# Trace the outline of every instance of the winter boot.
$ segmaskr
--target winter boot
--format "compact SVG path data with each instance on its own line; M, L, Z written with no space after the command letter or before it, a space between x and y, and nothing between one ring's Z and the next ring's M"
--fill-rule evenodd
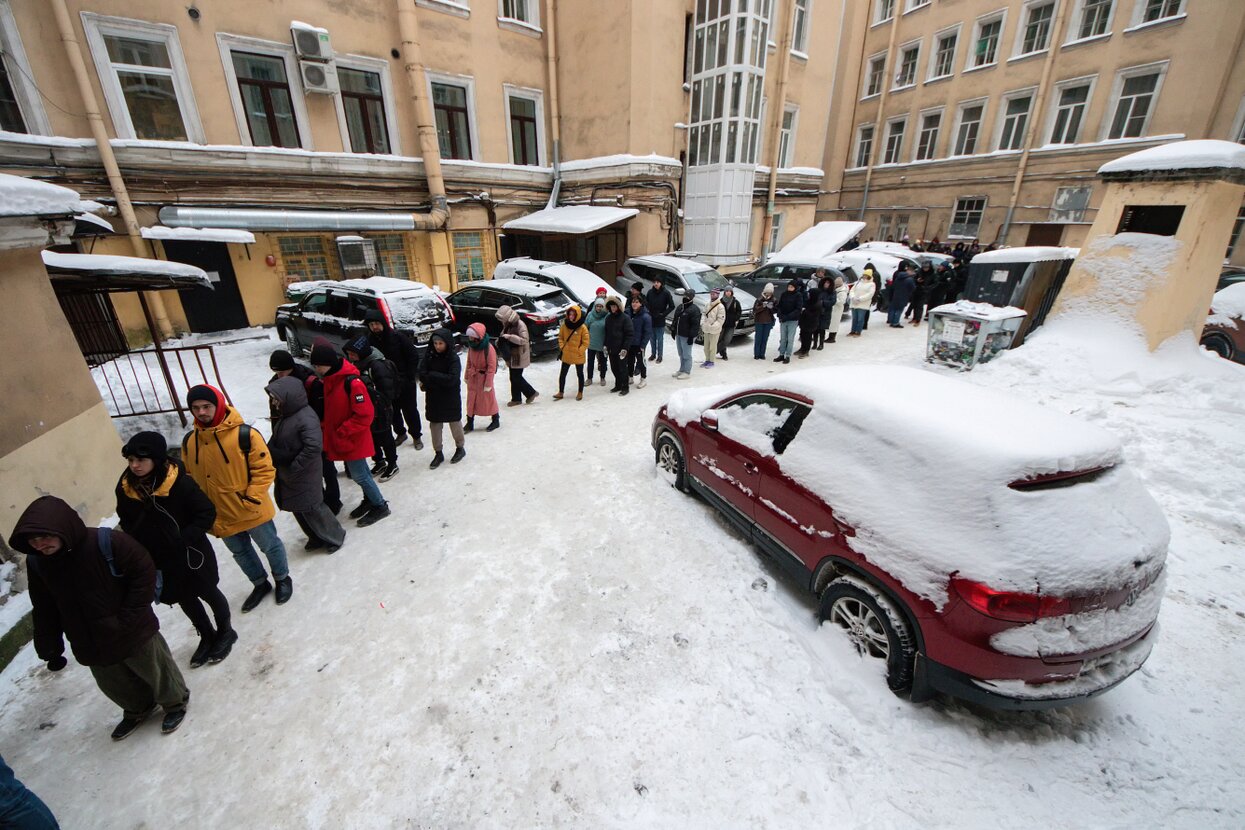
M466 452L463 446L456 447L456 449L450 460L450 464L455 464L466 458Z
M619 389L620 397L625 396L629 393L629 387L625 386Z
M472 432L474 429L474 417L467 417L464 427L464 432Z
M564 398L564 394L561 390L552 396L554 400L561 400Z
M375 477L383 471L387 465L383 460L379 460L370 469L371 475Z
M577 392L576 396L576 400L578 401L582 401L583 397L583 391L582 389Z
M642 388L646 387L647 383L646 378L642 377L637 384L637 388Z
M309 552L319 550L325 547L325 543L321 540L317 538L312 538L304 546L303 550Z
M429 466L430 469L436 469L445 461L442 451L437 451L434 456Z
M238 641L238 634L232 629L219 633L212 647L207 656L207 662L210 664L215 664L224 660L230 653L233 646Z
M372 505L365 499L363 502L349 513L349 518L354 519L359 519L369 511Z
M526 397L526 403L529 404L533 403L539 396L540 392L534 392Z
M391 511L386 501L382 505L374 507L362 518L357 523L359 527L367 527L391 515Z
M242 605L241 610L242 613L247 613L255 609L265 596L272 591L272 586L266 578L262 583L257 584Z
M490 424L486 429L487 433L493 431L499 428L500 424L499 415L493 415Z
M186 713L186 709L184 706L182 709L166 713L162 721L161 730L162 734L169 734L177 730L184 720Z
M130 735L141 723L157 711L158 705L153 704L151 708L145 713L133 718L129 717L124 717L117 725L112 732L110 737L115 741L119 741L124 739Z
M285 604L292 597L293 589L292 579L288 574L285 578L276 580L276 602L278 605Z
M210 652L216 639L216 632L210 628L208 630L200 632L201 638L200 643L192 655L189 665L192 669L200 667L208 662Z
M827 342L832 343L832 344L836 342L837 332L833 331L827 335Z
M414 439L414 449L418 451L423 449L424 447L421 436L416 436Z
M399 471L399 466L395 463L386 467L379 477L381 481L388 481L397 475Z
M398 433L395 437L395 446L399 446L403 444L408 438L408 433L404 431L405 432Z

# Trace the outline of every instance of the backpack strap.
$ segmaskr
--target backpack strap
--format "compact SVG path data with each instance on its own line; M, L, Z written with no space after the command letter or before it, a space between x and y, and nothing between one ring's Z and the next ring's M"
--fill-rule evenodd
M244 423L239 427L238 444L246 462L247 478L247 484L249 488L252 481L252 472L249 463L249 456L251 451L252 439L252 429L250 425Z
M107 563L110 573L115 577L120 577L123 575L117 571L114 559L111 541L111 529L106 527L99 527L97 530L97 540L98 546L103 557Z

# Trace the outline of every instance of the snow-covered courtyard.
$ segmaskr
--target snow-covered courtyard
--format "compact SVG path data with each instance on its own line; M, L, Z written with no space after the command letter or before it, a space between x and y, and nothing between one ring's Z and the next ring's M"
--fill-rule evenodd
M751 339L736 341L730 361L675 382L672 346L647 386L622 399L595 385L582 400L555 401L557 362L543 359L527 373L542 395L534 405L502 410L502 430L469 434L465 462L429 471L430 448L400 447L401 475L382 486L395 515L374 527L350 530L345 547L332 556L302 552L303 539L289 513L277 519L291 556L294 598L234 618L241 640L227 661L184 673L193 694L185 726L169 737L149 722L122 744L108 739L118 714L81 665L51 675L28 646L0 677L0 753L68 828L711 827L1238 827L1245 825L1242 690L1245 679L1245 368L1196 352L1191 341L1169 344L1157 354L1075 323L1050 324L1026 345L963 377L1095 422L1123 439L1129 460L1165 511L1173 533L1158 645L1142 671L1102 697L1051 712L995 713L945 699L914 705L887 692L880 665L862 660L841 636L816 622L815 599L766 560L704 503L676 491L656 475L648 434L654 412L675 388L748 381L812 366L855 363L924 366L925 328L887 329L877 316L864 338L840 341L789 367L751 360ZM270 332L246 331L243 339L215 347L227 387L244 416L266 433L268 354L281 345ZM197 639L179 609L158 606L163 631L183 668ZM236 609L250 586L218 543L223 588ZM357 503L357 487L342 479L348 508Z

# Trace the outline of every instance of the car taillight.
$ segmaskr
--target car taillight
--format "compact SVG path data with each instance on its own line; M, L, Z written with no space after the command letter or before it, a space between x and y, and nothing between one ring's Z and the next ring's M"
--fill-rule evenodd
M444 298L438 295L438 298L442 303L445 308L450 324L454 323L456 319L453 309Z
M558 321L558 314L536 314L524 311L523 316L529 321L538 324L549 324Z
M378 305L388 328L393 329L394 327L391 313L387 301L381 298L378 302Z
M996 590L982 583L963 579L953 579L951 583L957 594L974 609L992 618L1020 622L1034 622L1038 619L1065 615L1071 612L1071 602L1064 598L1028 593Z

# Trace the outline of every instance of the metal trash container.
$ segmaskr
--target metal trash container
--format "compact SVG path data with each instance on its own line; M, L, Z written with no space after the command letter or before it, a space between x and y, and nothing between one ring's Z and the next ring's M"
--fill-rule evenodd
M927 362L939 363L962 370L969 370L978 363L986 362L1011 345L1027 314L1025 310L1012 307L1001 307L961 300L955 303L942 305L929 311Z

